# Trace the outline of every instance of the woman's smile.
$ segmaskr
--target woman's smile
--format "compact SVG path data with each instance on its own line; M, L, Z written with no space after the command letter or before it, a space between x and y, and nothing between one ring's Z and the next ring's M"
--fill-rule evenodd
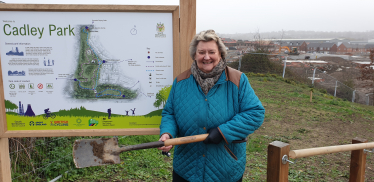
M198 68L202 71L206 73L207 73L211 72L216 65L218 65L218 64L221 59L221 55L218 49L218 47L215 41L211 40L213 41L209 41L203 42L205 41L200 41L197 46L197 50L195 55L195 59L197 63Z

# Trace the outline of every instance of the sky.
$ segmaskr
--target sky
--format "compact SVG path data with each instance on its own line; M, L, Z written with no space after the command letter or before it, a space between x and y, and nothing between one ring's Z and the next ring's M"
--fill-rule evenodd
M374 22L370 19L374 18L374 0L314 0L312 1L298 0L201 0L196 0L197 15L196 32L209 29L214 29L217 33L226 34L244 33L265 32L288 30L305 31L323 31L327 32L334 31L353 31L364 32L374 30ZM179 5L179 0L82 0L0 0L6 3L39 4L96 4L151 5Z

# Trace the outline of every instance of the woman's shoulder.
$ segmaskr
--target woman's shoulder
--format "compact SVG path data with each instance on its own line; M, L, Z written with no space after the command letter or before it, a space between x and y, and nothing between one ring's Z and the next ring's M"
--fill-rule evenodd
M228 66L227 65L225 71L226 77L226 81L230 81L235 84L239 89L240 86L240 79L242 75L242 72L239 71L235 69Z
M185 71L179 75L178 75L176 79L177 79L177 83L182 80L187 79L191 76L192 72L191 73L191 68Z

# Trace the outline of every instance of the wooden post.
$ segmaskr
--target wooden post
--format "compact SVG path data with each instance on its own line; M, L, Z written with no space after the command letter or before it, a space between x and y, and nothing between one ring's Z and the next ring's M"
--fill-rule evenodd
M312 102L312 99L313 91L310 91L310 102Z
M288 155L290 150L290 146L289 144L278 141L274 141L268 145L268 152L267 173L267 182L288 182L289 163L283 164L282 161L282 157L285 155L289 156Z
M193 61L189 53L189 46L191 41L196 34L196 0L180 0L180 35L180 54L181 72L183 72L191 67L191 65Z
M9 154L9 143L8 138L0 138L0 181L3 182L11 182L11 170Z
M7 130L7 126L6 117L5 112L6 114L5 101L4 95L3 80L2 74L1 59L1 53L0 55L0 114L0 138Z
M351 151L350 173L350 175L349 182L364 182L365 178L366 157L367 154L365 154L362 148L361 150L355 150ZM355 137L357 138L352 139L352 144L359 143L367 143L367 141L368 140L359 138Z

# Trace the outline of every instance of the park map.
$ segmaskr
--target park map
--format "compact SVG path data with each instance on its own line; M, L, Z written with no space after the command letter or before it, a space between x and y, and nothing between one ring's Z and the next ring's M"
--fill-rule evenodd
M90 31L94 26L80 26L80 34L79 56L77 64L77 68L75 72L74 85L74 92L73 97L77 99L94 99L92 98L101 99L132 99L136 98L138 94L136 90L131 90L131 88L127 88L117 84L107 83L99 83L100 76L100 72L104 64L111 64L111 61L107 61L102 59L99 54L97 54L90 44Z

